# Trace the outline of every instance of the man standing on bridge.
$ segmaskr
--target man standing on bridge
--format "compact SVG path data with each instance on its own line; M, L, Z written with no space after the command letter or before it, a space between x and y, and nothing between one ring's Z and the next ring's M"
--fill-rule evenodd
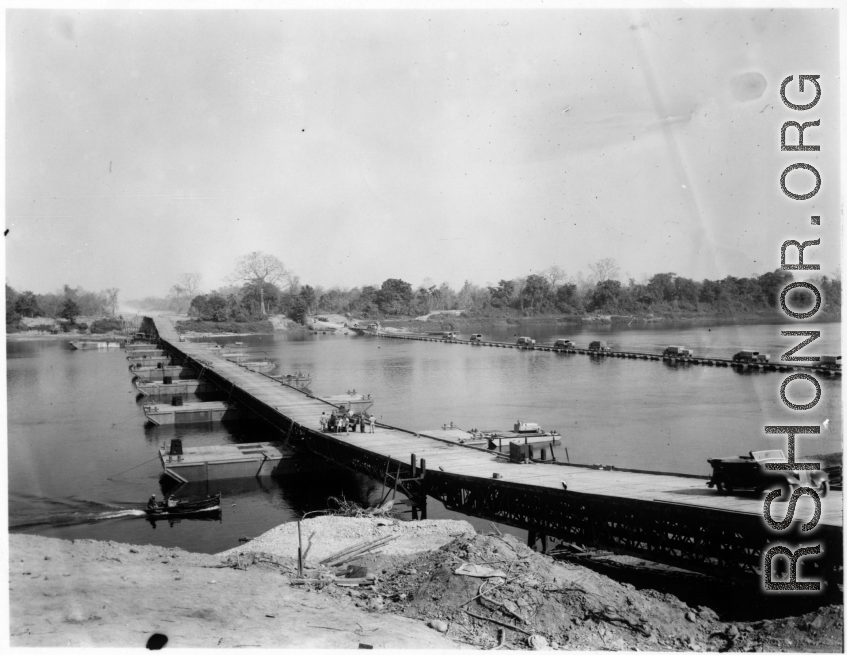
M370 415L369 419L370 427L370 433L374 433L375 432L374 427L375 429L375 417L374 415Z

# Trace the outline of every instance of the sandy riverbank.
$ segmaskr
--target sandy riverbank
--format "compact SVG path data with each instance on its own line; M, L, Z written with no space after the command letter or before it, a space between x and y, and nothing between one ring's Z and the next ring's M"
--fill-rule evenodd
M261 552L269 561L248 564L246 555L241 569L221 565L233 551L214 556L175 549L88 540L67 541L28 535L10 535L10 600L11 646L143 647L154 633L167 635L169 647L193 648L212 647L356 648L362 643L377 648L457 648L456 644L417 620L354 608L351 595L337 596L290 585L289 580L296 575L296 524L286 524L237 549L246 553ZM335 528L304 521L306 539L318 539L306 561L327 555L380 528L404 534L395 547L408 554L443 545L456 535L474 531L464 521L432 522L428 525L393 528L394 520L330 519Z
M559 562L538 553L508 535L479 535L464 521L401 522L390 518L319 518L302 521L307 576L373 576L374 586L295 586L297 524L285 524L237 548L213 556L174 549L85 540L67 541L13 533L10 538L11 646L144 646L153 633L166 635L170 647L218 647L359 648L361 643L376 648L490 648L498 644L500 623L508 624L503 637L511 649L529 649L529 636L550 648L568 650L695 650L841 652L843 607L826 606L799 617L727 624L709 607L690 607L672 595L621 583L574 563ZM369 542L380 536L398 537L380 550L334 570L319 566L319 560L352 544ZM476 571L493 577L477 577L458 572L463 565L478 565Z

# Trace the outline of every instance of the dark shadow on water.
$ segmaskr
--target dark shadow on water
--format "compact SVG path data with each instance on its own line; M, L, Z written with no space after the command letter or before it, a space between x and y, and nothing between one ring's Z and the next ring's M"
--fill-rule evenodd
M158 478L162 495L172 494L179 499L197 499L221 493L224 512L230 502L240 498L249 498L258 493L270 497L268 501L281 503L297 516L320 510L334 509L337 505L330 499L337 498L352 502L366 508L372 505L383 490L381 483L312 455L298 452L280 463L280 475L197 482L179 484L163 474Z

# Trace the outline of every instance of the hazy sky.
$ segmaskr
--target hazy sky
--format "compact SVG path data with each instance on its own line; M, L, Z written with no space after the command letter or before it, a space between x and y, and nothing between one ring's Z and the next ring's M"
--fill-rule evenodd
M466 278L478 284L525 275L557 264L573 275L600 258L613 257L632 278L668 271L697 279L758 274L778 267L782 240L822 238L822 248L807 250L806 263L820 263L830 275L840 264L839 74L838 14L833 10L497 10L461 11L8 11L6 15L6 280L19 290L52 291L66 283L96 290L117 285L124 299L165 293L182 272L201 272L204 290L223 284L237 257L255 249L274 254L312 286L358 286L398 276L416 286L426 277L460 286ZM779 189L780 171L795 162L811 162L822 173L823 187L811 201L788 200ZM779 100L781 80L802 74L819 74L823 97L813 111L790 111ZM821 144L821 152L784 153L779 150L781 122L819 120L822 127L806 130L806 144ZM813 185L809 173L795 172L788 177L791 187L805 193ZM810 227L809 215L821 214L821 228ZM812 98L794 91L788 95L799 103Z

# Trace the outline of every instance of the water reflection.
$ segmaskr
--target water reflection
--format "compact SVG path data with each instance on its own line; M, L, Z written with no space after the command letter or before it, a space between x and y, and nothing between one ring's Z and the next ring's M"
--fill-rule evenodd
M179 517L173 516L155 516L147 515L146 520L155 530L158 524L166 522L171 529L177 524L184 522L206 522L215 521L221 523L223 522L223 515L221 509L214 511L210 511L203 515L196 515Z

